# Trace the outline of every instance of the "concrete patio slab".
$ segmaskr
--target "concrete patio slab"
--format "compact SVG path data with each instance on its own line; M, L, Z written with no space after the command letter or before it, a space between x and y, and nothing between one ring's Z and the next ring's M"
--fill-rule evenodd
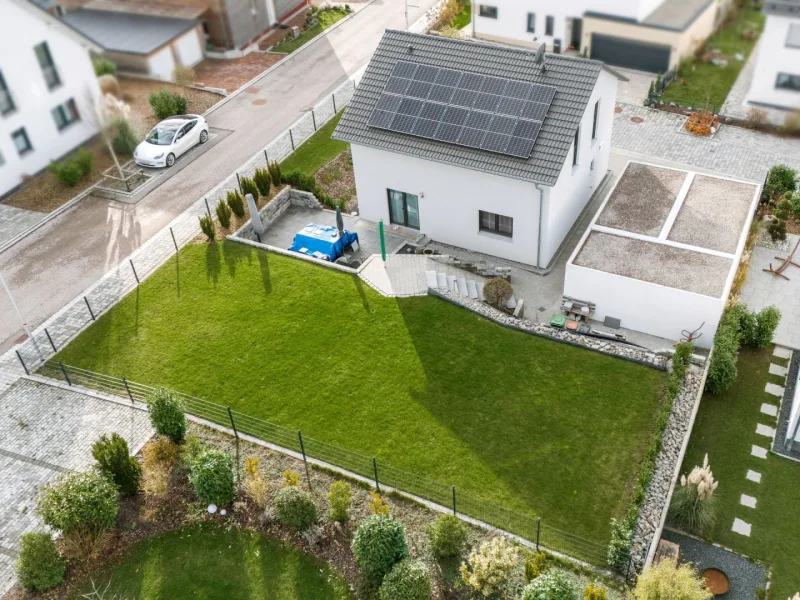
M762 482L761 481L761 477L762 477L761 473L752 470L748 470L746 475L746 479L753 482L758 483Z
M756 445L752 445L751 451L751 455L758 458L766 459L768 451L767 449Z
M757 424L756 434L768 437L771 439L775 437L775 432L774 428L768 426L763 424Z
M733 532L749 537L751 536L752 525L738 518L735 518L732 528Z
M770 364L769 369L770 374L779 376L784 377L788 374L788 368L774 364Z
M740 504L747 507L755 509L756 508L757 500L755 497L744 494L742 494L740 498Z
M763 403L761 406L760 412L769 416L776 417L778 413L778 407L774 405L766 403Z
M772 356L783 359L787 359L791 358L792 352L793 351L788 348L776 345Z
M782 398L784 394L785 388L776 384L770 383L766 383L765 391L771 395Z

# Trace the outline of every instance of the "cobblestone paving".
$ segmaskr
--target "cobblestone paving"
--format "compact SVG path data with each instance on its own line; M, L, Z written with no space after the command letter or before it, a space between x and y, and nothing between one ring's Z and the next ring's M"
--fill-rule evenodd
M24 231L47 216L48 214L24 209L0 203L0 246L8 242L22 231Z
M118 433L126 439L132 452L136 453L153 433L147 413L140 408L134 408L73 391L52 384L21 378L0 396L0 518L0 595L4 594L14 583L13 565L19 548L19 539L22 533L43 528L34 512L36 495L40 486L52 481L65 472L86 470L92 465L91 444L102 434Z
M652 156L692 166L715 171L733 177L763 183L770 166L782 163L800 170L800 140L779 137L738 127L723 125L712 139L701 138L677 131L685 117L667 112L626 104L617 104L623 111L616 113L612 133L612 147L648 156ZM643 122L637 123L630 121L635 117L643 118Z

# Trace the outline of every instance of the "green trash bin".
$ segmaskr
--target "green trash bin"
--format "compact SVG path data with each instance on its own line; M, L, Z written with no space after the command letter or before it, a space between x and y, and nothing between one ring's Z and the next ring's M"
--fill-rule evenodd
M560 314L553 314L550 321L550 325L553 327L561 328L561 329L565 328L566 323L567 319L566 315Z

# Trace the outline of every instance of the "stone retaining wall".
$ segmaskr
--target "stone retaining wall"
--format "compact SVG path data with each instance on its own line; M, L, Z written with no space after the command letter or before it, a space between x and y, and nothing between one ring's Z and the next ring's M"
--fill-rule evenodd
M260 217L266 231L272 224L279 219L288 208L293 205L307 208L323 210L323 207L313 194L308 192L293 189L286 186L268 202L259 212ZM247 223L234 233L233 237L243 238L253 241L257 241L257 239L251 222L248 219Z

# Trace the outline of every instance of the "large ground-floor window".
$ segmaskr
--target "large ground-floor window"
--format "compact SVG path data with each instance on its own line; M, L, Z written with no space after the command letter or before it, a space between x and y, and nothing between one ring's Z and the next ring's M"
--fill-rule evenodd
M388 195L390 222L399 225L416 229L420 229L418 197L419 196L412 194L389 189L387 191Z
M479 229L483 231L506 236L513 237L513 218L485 211L479 211Z

